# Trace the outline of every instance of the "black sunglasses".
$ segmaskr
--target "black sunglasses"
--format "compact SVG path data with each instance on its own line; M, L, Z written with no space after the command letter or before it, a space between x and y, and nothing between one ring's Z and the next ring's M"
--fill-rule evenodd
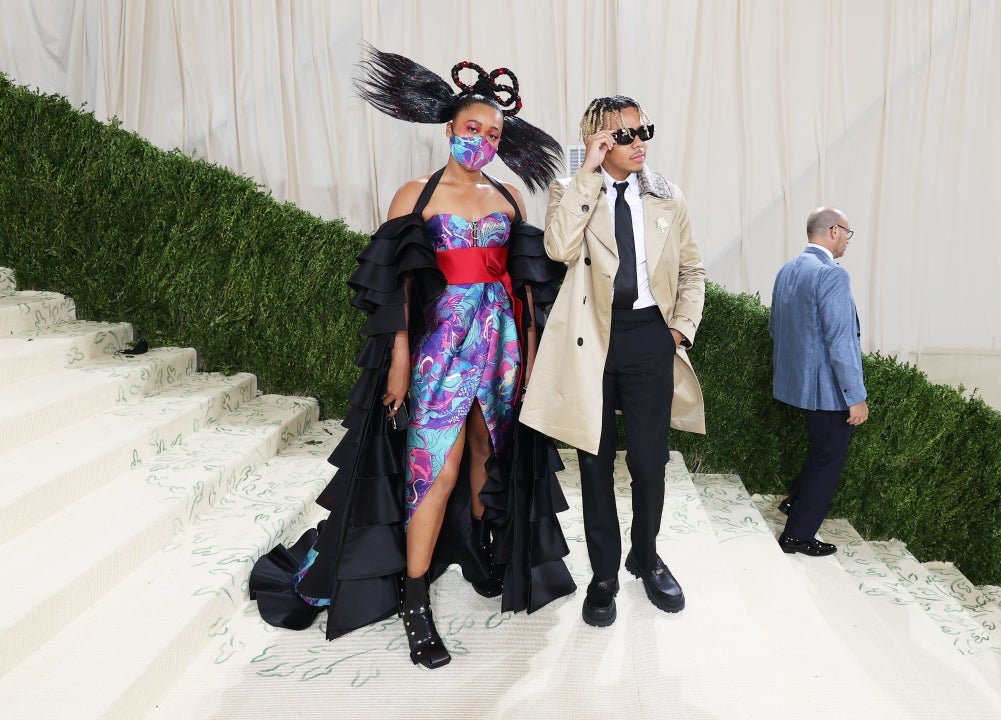
M611 133L613 138L617 144L624 145L628 145L632 143L637 136L644 142L650 140L654 135L654 124L650 124L642 125L638 128L621 128Z

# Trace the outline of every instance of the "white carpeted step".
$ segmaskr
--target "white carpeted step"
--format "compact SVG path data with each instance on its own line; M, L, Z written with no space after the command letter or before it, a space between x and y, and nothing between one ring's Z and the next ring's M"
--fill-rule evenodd
M899 582L895 575L877 556L873 550L848 521L841 519L828 519L823 522L818 535L823 539L836 545L839 551L834 556L845 571L854 578L859 591L870 598L884 598L888 604L898 606L908 606L915 615L910 619L921 624L920 609L913 597ZM777 510L777 505L785 496L755 495L751 498L774 535L780 534L786 521L786 516ZM877 610L882 604L876 604Z
M312 501L334 473L326 458L343 432L338 423L325 422L303 431L290 445L258 469L240 473L226 493L213 494L206 510L102 597L89 602L80 597L81 614L0 681L0 696L7 698L4 716L15 718L142 718L155 708L158 699L209 640L224 635L230 618L245 602L250 565L273 545L276 538L295 539L313 515ZM211 713L191 706L178 717L209 718ZM58 694L52 694L49 681L54 667L59 667Z
M927 568L910 553L903 542L896 540L869 543L879 558L894 572L932 621L952 643L957 651L968 658L997 689L1001 690L1001 655L991 648L994 643L985 629L967 614L961 601L949 591L948 583Z
M11 293L0 294L0 337L12 335L27 330L37 329L75 319L75 304L73 300L59 293L44 291L16 291Z
M196 354L192 348L157 348L138 356L114 355L87 362L78 367L58 370L0 387L0 455L98 413L165 387L195 372Z
M921 564L928 570L929 574L937 579L940 586L947 589L948 593L957 599L968 617L978 623L983 630L983 634L977 633L978 643L995 655L1001 655L1001 607L990 595L990 587L977 587L951 562L926 562Z
M824 539L837 545L839 549L835 557L843 568L853 579L858 590L895 636L906 637L918 648L917 652L932 656L960 650L960 638L964 630L968 633L974 629L968 620L943 623L929 614L913 591L913 585L901 577L897 571L886 563L887 551L881 549L881 542L866 542L848 521L841 519L826 519L822 525L820 534ZM786 518L774 508L781 497L761 496L756 502L778 533ZM1001 685L994 676L992 664L980 656L971 665L996 689L1001 691ZM958 655L970 655L969 651L960 651Z
M8 577L18 578L17 590L5 599L5 611L0 619L0 674L8 671L121 580L188 526L200 513L227 500L227 493L317 420L316 400L264 395L236 409L217 424L195 434L130 471L123 473L77 502L53 512L50 517L0 547L0 557Z
M212 372L183 376L173 384L95 415L22 446L3 456L3 479L0 483L0 515L6 519L0 525L0 545L49 516L55 508L64 507L167 448L178 444L193 433L219 423L223 417L256 396L256 377L249 374L223 375Z
M836 555L824 558L812 558L796 554L786 555L775 542L786 517L775 509L778 498L763 496L750 497L736 476L716 475L696 475L694 479L723 547L742 553L741 562L760 564L763 553L775 554L796 571L807 594L806 601L813 605L822 622L857 651L857 660L872 673L897 673L919 688L935 688L935 692L919 691L918 696L934 694L938 703L946 694L972 692L989 705L1001 707L1001 698L996 687L988 683L962 657L949 655L931 628L922 623L917 634L912 636L908 629L888 626L862 593L858 592L856 579L842 568L839 557L852 551L841 544ZM778 609L789 608L788 586L784 584L775 597ZM838 540L826 522L819 533L823 539L837 544ZM812 633L814 629L789 621L787 631ZM769 580L756 586L765 590L780 577L763 574ZM931 698L921 698L919 704L932 702ZM942 712L948 712L947 702L940 706ZM883 682L892 683L891 676L885 675Z
M1001 630L1001 587L990 585L983 585L978 588L982 596L985 603L984 609L988 612L989 616L984 618L982 622L989 631L993 633L996 630Z
M803 584L795 561L783 555L767 532L737 534L718 542L691 478L676 456L669 465L660 552L684 587L689 606L676 616L657 611L647 600L640 582L621 570L617 620L610 628L589 628L579 614L590 572L584 545L576 461L564 453L568 471L560 476L571 507L561 518L570 548L569 566L581 586L575 596L553 603L532 615L499 613L498 601L478 597L453 568L431 587L436 622L453 656L452 664L431 676L410 663L400 623L396 617L329 642L323 639L322 622L300 633L266 627L252 602L212 629L207 646L171 690L147 715L149 720L197 715L216 718L323 718L332 716L379 718L631 717L772 719L777 718L862 718L1001 717L1001 703L972 671L973 680L955 679L949 669L932 683L882 634L867 635L868 625L831 622L830 606L812 597L813 589ZM625 470L618 466L616 490L626 552L628 548L629 494ZM822 563L843 576L836 563Z
M108 323L71 320L37 329L26 330L9 336L0 335L0 385L6 385L63 368L75 367L95 358L112 355L128 346L133 337L133 328L127 323Z
M965 657L976 670L981 673L994 688L1001 692L1001 678L997 676L996 662L985 654L985 648L978 648L975 638L978 631L977 625L962 614L962 606L954 598L948 602L952 607L952 612L940 617L929 611L922 597L925 593L904 577L889 559L900 552L906 552L902 543L895 541L890 542L866 541L844 520L826 520L823 529L829 539L846 550L839 553L839 559L848 572L854 576L860 589L888 625L899 633L908 633L929 652L943 652L947 649Z
M9 294L16 291L16 281L14 272L11 268L0 267L0 295Z

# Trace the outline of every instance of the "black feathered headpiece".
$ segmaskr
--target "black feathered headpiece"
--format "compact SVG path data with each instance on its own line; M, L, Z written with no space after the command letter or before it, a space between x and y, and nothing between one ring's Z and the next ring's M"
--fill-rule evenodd
M507 68L498 68L489 73L474 63L463 61L453 66L451 76L460 92L454 94L448 83L430 70L401 55L382 52L369 44L365 44L366 58L359 63L362 75L353 81L358 94L381 112L405 121L423 123L444 123L454 118L458 107L472 95L480 95L497 104L505 116L504 127L497 153L506 165L533 191L545 189L556 176L562 162L562 145L551 136L516 116L522 107L517 77ZM477 79L471 86L459 80L460 71L469 69L477 72ZM506 78L510 82L497 82Z

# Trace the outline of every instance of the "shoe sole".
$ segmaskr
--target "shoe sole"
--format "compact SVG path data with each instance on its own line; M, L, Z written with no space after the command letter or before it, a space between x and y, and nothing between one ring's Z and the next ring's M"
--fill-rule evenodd
M450 655L443 660L431 663L426 663L422 660L416 657L414 653L411 653L410 657L414 665L420 665L429 669L436 669L444 666L450 663L451 659Z
M819 553L811 553L795 548L789 548L789 549L780 546L783 552L787 554L795 554L797 553L802 554L807 557L827 557L833 555L837 552L837 548L829 552Z
M645 582L642 583L646 594L651 603L656 607L661 610L668 613L677 613L684 609L685 605L685 598L683 594L676 600L668 600L661 596L651 591ZM625 566L627 571L642 582L642 577L630 554L627 558Z
M597 619L588 617L586 610L582 610L582 619L587 625L595 627L607 627L614 623L617 615L617 612L614 607L610 616L608 619Z

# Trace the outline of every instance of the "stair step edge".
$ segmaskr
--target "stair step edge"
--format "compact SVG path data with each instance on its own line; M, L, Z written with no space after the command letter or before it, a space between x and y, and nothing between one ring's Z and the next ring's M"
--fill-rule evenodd
M116 582L190 525L195 518L229 493L237 485L306 430L316 418L316 403L275 396L262 396L273 406L271 414L248 406L248 419L259 422L257 427L227 424L204 431L183 446L173 448L118 478L69 507L63 509L0 548L15 576L34 578L26 590L10 599L6 616L0 619L0 675L78 613L80 605L98 600ZM106 536L93 533L93 527L113 527L119 535L110 549L102 545ZM76 546L67 550L63 537L80 538ZM38 572L38 557L49 559ZM287 413L283 419L275 414L282 409Z

